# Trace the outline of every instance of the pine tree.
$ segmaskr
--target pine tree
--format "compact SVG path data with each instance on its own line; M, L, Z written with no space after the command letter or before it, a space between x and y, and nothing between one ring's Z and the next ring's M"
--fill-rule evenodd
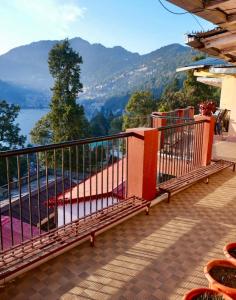
M125 111L123 126L124 129L131 128L133 128L143 126L150 126L150 115L156 108L156 101L151 93L147 91L138 91L140 92L135 92L130 98L126 106Z
M49 54L48 65L49 63L49 70L55 81L54 86L52 89L53 93L52 100L50 105L51 111L49 115L54 142L68 141L85 137L88 133L89 124L85 117L84 110L82 106L76 103L78 93L82 91L83 84L80 81L80 75L81 71L80 66L82 63L82 57L70 47L69 41L67 39L62 42L55 45L51 50Z

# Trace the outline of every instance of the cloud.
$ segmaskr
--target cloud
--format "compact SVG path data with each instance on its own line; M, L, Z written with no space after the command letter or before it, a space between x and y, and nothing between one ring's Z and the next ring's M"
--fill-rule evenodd
M86 10L86 8L79 6L78 1L72 0L68 0L64 1L60 0L12 0L11 4L19 13L24 14L26 18L32 18L34 22L41 23L43 27L47 26L55 29L64 33L69 29L71 25L76 22L80 19L84 17Z

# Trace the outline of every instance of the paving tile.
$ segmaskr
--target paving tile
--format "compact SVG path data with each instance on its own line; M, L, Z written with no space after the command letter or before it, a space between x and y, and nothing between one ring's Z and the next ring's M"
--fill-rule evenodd
M173 196L170 203L163 202L151 208L150 216L146 216L142 213L97 237L96 242L96 247L91 248L87 242L29 272L12 282L7 284L5 288L0 289L0 299L8 300L17 299L40 299L44 300L59 299L66 300L89 299L116 299L125 300L129 299L166 300L182 299L183 295L190 289L208 284L203 273L203 268L207 261L213 258L224 258L222 249L225 243L236 240L236 220L235 216L236 204L236 174L230 170L226 170L219 174L212 176L209 184L199 183Z

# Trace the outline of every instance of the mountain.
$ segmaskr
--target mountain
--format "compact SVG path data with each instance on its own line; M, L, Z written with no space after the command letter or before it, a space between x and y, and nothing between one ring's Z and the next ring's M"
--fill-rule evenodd
M130 52L119 46L108 48L100 44L92 44L80 38L74 38L69 41L74 49L78 51L83 58L83 64L81 68L81 80L84 86L84 92L79 96L80 100L90 113L94 110L99 110L107 101L112 103L116 97L122 97L123 101L133 90L146 88L154 90L158 95L163 87L175 74L176 67L190 62L194 52L190 48L177 44L172 44L161 48L148 54L142 55ZM27 100L22 102L20 96L18 100L21 103L22 107L37 106L36 98L40 99L39 104L47 107L50 96L50 88L53 83L52 79L48 71L47 60L49 51L57 41L41 41L18 47L11 50L5 54L0 56L0 80L9 87L8 93L4 95L2 85L0 85L0 99L4 96L7 101L15 102L17 87L21 95L25 93ZM33 95L32 104L29 100L29 95ZM13 87L11 95L11 86Z
M33 108L35 107L42 108L49 104L50 99L49 95L45 91L45 93L35 90L29 88L25 88L19 85L14 84L5 82L1 80L0 81L0 100L6 100L10 103L18 104L18 105L22 107Z

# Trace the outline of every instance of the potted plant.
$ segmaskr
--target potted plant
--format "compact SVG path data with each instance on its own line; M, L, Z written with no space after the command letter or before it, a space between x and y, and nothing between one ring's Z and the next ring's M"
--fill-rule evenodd
M196 288L198 289L194 289L189 292L184 296L183 300L232 300L233 298L220 292L207 288Z
M205 275L208 280L210 288L220 292L222 292L228 295L234 299L236 299L236 266L231 263L230 261L226 260L212 260L205 266L204 271Z
M236 243L230 243L225 246L223 250L226 257L230 262L236 266Z
M199 110L201 115L204 116L212 116L216 111L216 105L214 101L204 101L199 104Z

